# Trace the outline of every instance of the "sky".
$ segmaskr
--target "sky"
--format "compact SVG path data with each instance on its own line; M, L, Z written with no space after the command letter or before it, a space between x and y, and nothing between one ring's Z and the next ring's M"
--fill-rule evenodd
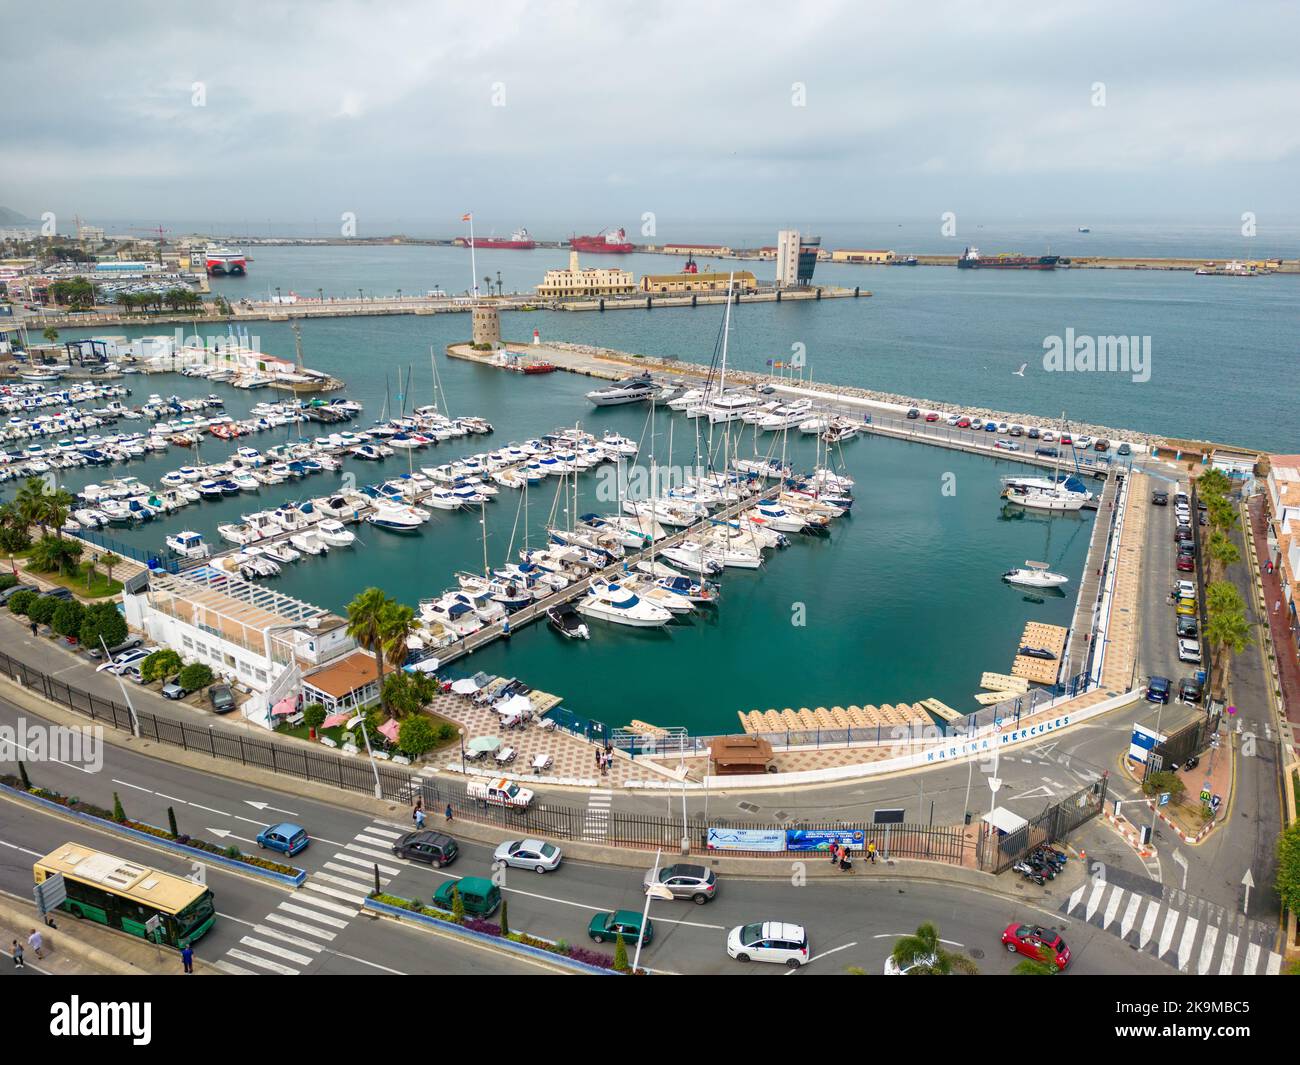
M822 220L940 219L944 212L1000 219L1068 218L1233 222L1245 212L1294 222L1300 139L1300 8L1293 4L1198 2L842 2L528 2L456 3L350 0L304 3L234 0L200 8L154 2L34 4L0 0L9 106L0 120L0 203L25 215L184 226L309 225L331 236L354 215L359 236L394 232L459 234L461 213L473 210L482 234L525 225L544 238L620 223L638 240L647 216L663 234L700 219L778 224Z

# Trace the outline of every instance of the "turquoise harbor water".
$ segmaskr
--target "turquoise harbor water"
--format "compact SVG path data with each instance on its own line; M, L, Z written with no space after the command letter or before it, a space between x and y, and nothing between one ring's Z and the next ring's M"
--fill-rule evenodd
M1072 598L1030 602L998 580L1008 565L1039 558L1077 579L1086 551L1092 516L1003 520L998 479L1014 465L881 439L861 438L844 446L845 467L857 482L855 511L822 540L799 537L757 572L727 571L721 608L661 631L639 632L595 622L593 640L577 645L537 625L474 655L464 665L517 676L560 695L574 709L620 725L633 717L701 732L734 729L736 710L912 701L932 696L966 708L984 670L1006 671L1025 620L1068 624ZM1289 415L1295 379L1298 278L1210 278L1160 272L959 273L956 269L822 266L819 280L875 291L872 299L742 306L733 319L731 365L755 370L803 342L813 377L934 399L1084 420L1286 451L1300 450L1300 429ZM487 416L496 434L435 446L414 458L425 466L572 424L643 438L645 410L592 407L582 398L593 382L562 373L529 379L441 356L445 344L466 339L466 315L439 316L305 320L301 327L307 364L339 375L366 408L358 427L401 404L399 379L414 368L407 407L432 400L430 350L435 351L452 412ZM456 569L480 570L484 553L476 514L438 511L419 537L400 537L363 527L357 549L291 565L270 585L337 611L370 583L411 604L452 584ZM226 294L264 295L268 289L340 295L463 289L469 282L468 252L451 248L256 248L249 278L215 283ZM721 308L508 314L503 331L516 340L532 335L707 362L713 349ZM1118 374L1052 374L1041 371L1042 338L1070 327L1078 333L1149 335L1154 341L1151 380L1140 384ZM217 524L291 498L324 494L340 475L330 474L187 509L171 519L119 535L153 549L174 529L194 528L215 541ZM477 273L501 277L507 290L534 285L546 267L565 261L563 252L480 253ZM171 375L127 379L137 393L222 393L233 416L278 393L251 393ZM520 495L505 491L487 508L488 558L497 565L524 535L515 522ZM689 462L694 424L679 416L659 418L658 459L668 461L666 427L674 427L673 461ZM119 468L148 482L195 457L178 449ZM267 352L292 355L292 336L286 323L249 323ZM536 543L556 488L547 484L529 493L529 528ZM380 464L351 462L345 467L365 483L405 471L404 455ZM636 256L622 262L636 272L673 270L681 264L660 256ZM595 475L583 475L580 511L613 509L594 497ZM200 457L215 462L235 447L211 440ZM239 441L261 449L284 437L284 430ZM73 489L112 472L80 471L67 479ZM956 495L941 494L941 477L955 473ZM801 464L811 465L811 444L799 441ZM1022 361L1031 364L1023 380L1010 374ZM770 264L743 264L764 276ZM801 603L805 625L792 624Z

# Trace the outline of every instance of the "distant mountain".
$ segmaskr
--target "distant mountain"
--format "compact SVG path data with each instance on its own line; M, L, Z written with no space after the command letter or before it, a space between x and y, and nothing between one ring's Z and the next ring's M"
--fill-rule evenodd
M37 220L29 218L19 212L14 210L0 205L0 225L6 226L21 225L33 225L37 224Z

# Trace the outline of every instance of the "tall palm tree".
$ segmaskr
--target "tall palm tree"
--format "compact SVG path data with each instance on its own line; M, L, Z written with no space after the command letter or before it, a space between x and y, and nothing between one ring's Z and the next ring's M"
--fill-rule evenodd
M21 519L27 527L36 524L40 529L43 536L46 532L48 521L46 504L47 484L42 477L32 476L26 479L15 494L14 504Z
M892 959L902 968L912 966L909 972L916 975L950 975L954 973L975 974L979 971L973 960L961 953L949 951L942 945L937 927L932 922L925 922L917 928L915 934L898 938L892 953Z
M409 606L389 600L381 617L380 628L381 636L380 655L392 669L400 669L409 654L407 643L413 629L414 611ZM381 677L381 703L388 709L386 702L382 695L382 675Z
M1212 581L1223 577L1228 567L1237 564L1240 560L1240 552L1235 543L1223 532L1217 529L1211 534L1208 551L1212 565Z
M1227 696L1233 656L1240 654L1252 641L1251 626L1242 612L1224 612L1210 613L1206 626L1205 635L1207 640L1216 650L1216 662L1218 666L1218 697L1224 700Z
M99 562L105 567L107 581L111 586L112 572L115 566L121 563L122 559L112 552L108 552L99 558Z
M382 699L385 660L384 645L386 637L385 616L391 606L396 605L378 587L370 587L359 593L347 606L347 634L356 640L359 646L373 654L376 660L377 680Z

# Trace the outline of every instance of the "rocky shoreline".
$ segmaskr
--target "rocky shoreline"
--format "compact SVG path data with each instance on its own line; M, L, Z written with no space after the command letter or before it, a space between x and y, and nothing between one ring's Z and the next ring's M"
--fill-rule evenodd
M1050 419L1014 412L964 406L850 386L806 380L798 382L798 387L857 400L907 409L913 407L949 414L955 413L1023 424L1050 424ZM625 365L633 369L650 367L661 372L686 376L707 377L708 368L699 364L639 355L602 347L564 342L549 342L550 347ZM1075 435L1086 435L1120 441L1150 449L1168 446L1168 438L1133 429L1123 429L1071 421L1071 429ZM796 382L778 375L728 370L728 378L747 385L767 384L789 387Z

